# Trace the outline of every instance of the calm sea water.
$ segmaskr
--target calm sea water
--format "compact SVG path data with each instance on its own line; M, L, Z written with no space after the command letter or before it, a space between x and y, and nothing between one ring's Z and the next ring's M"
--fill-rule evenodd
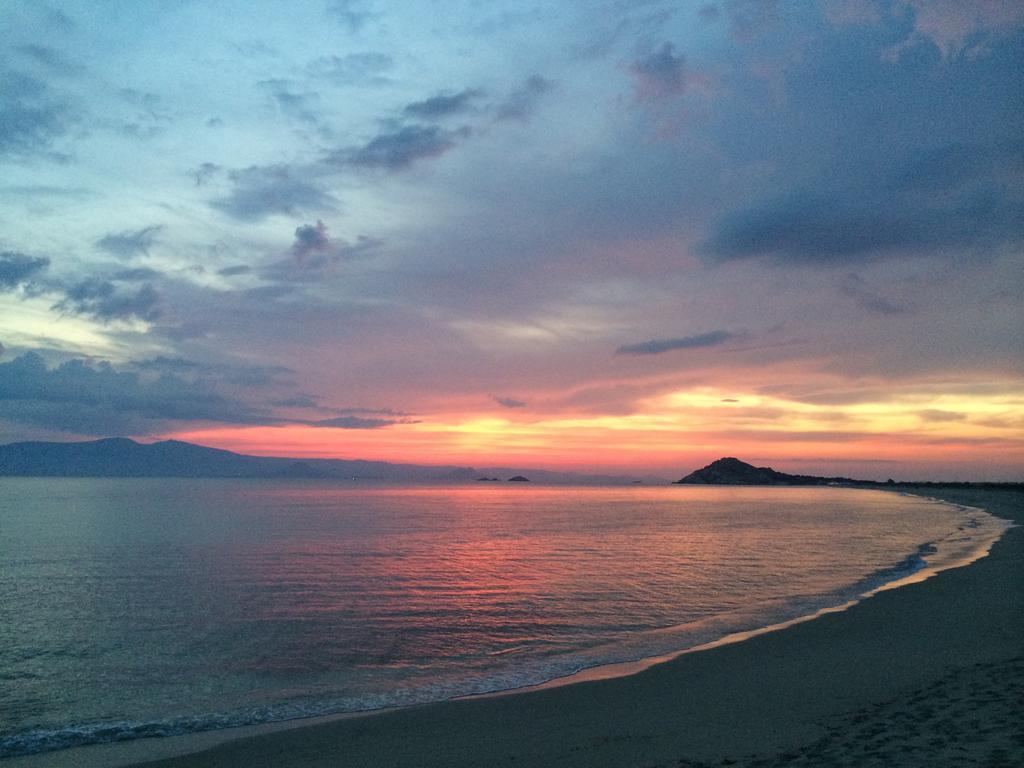
M6 478L0 481L0 757L84 744L427 701L542 682L588 666L658 655L839 604L991 533L992 517L954 506L865 490L695 487L559 488L504 484L463 487L382 487L285 481Z

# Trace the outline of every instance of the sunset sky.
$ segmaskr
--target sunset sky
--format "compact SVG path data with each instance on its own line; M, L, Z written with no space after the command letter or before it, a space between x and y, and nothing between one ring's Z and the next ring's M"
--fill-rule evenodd
M0 441L170 437L251 453L657 473L673 479L724 454L790 471L883 478L1024 480L1024 4L1013 0L840 0L817 2L394 2L350 0L295 2L12 2L0 4Z

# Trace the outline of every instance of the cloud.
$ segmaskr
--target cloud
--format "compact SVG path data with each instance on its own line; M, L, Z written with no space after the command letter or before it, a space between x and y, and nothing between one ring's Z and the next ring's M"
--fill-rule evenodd
M980 187L962 190L959 194L918 195L879 190L875 198L866 200L828 195L805 190L727 215L718 222L712 234L700 247L702 254L714 261L771 256L781 262L830 264L849 263L882 256L920 252L942 253L945 248L981 245L996 246L1006 242L1019 242L1024 236L1024 196L1009 190L1001 195L996 189Z
M342 239L331 239L328 228L320 219L314 224L303 224L294 230L294 240L289 250L294 259L273 263L264 270L264 276L273 280L288 282L299 280L317 279L322 271L339 262L367 257L378 251L384 245L382 240L360 235L354 244Z
M411 124L375 137L362 147L347 152L335 153L329 158L329 162L341 161L357 167L382 169L395 171L407 169L419 160L441 156L456 146L456 142L469 136L471 132L467 126L453 131L434 126Z
M527 403L523 401L514 398L496 395L492 395L492 399L501 406L508 408L521 408L526 407Z
M722 330L716 330L710 332L686 337L667 339L654 340L621 346L616 350L616 354L625 355L654 355L680 349L695 349L719 346L733 339L735 334Z
M271 405L282 408L298 408L321 409L317 399L312 396L300 394L272 401Z
M116 125L117 130L123 135L138 139L147 140L162 134L174 121L172 114L162 106L162 99L158 94L133 88L122 88L116 92L122 103L130 108L131 112L125 120Z
M28 157L49 151L55 139L67 133L72 123L72 109L66 101L52 95L46 84L38 79L13 70L0 70L0 156Z
M858 275L851 273L845 276L839 286L840 293L849 297L865 309L878 314L891 315L905 314L909 311L909 307L886 298L870 286Z
M981 45L980 37L1014 28L1024 22L1024 6L1017 2L996 0L984 0L964 3L959 0L905 0L897 5L912 9L915 32L922 38L932 41L946 57L955 56L972 47L969 41L976 45Z
M162 225L151 225L140 229L108 234L96 242L96 245L111 254L120 258L131 258L138 255L148 255L150 249L156 240L156 236L162 229Z
M70 360L50 369L37 352L28 352L7 363L0 363L0 410L5 421L25 423L65 432L101 435L125 433L138 434L161 429L167 421L207 421L237 423L258 423L266 421L266 414L225 397L208 382L186 378L175 372L164 371L154 376L144 376L139 373L117 370L106 361L93 364L81 359Z
M258 82L257 86L266 92L282 113L299 121L312 125L319 125L319 118L317 112L319 104L319 94L315 92L296 92L291 89L291 82L281 79L274 79Z
M48 257L33 257L14 251L0 252L0 291L12 290L29 281L32 277L45 270L51 264Z
M229 177L234 186L227 196L210 202L212 207L238 220L251 222L258 221L275 214L293 215L314 211L336 211L336 199L322 189L314 182L304 178L301 171L282 164L255 166L230 172Z
M82 67L69 61L57 50L47 46L35 44L17 46L16 50L36 64L44 68L53 74L64 76L70 76L78 74L82 71Z
M321 220L317 220L315 225L306 224L295 228L295 240L291 248L291 253L301 260L313 252L322 252L328 250L331 245L326 226Z
M146 280L152 280L161 276L160 271L145 267L136 268L121 270L112 274L112 279L129 282L134 282Z
M393 69L394 63L392 56L379 52L350 53L344 56L324 56L311 61L307 66L307 72L314 77L320 78L338 86L367 85L382 85L391 81L383 74Z
M195 186L204 186L216 174L223 169L222 167L212 162L204 162L190 173L195 181Z
M253 271L251 266L246 265L234 265L222 268L217 271L218 276L230 277L249 273Z
M160 317L159 295L152 285L146 284L133 291L125 290L108 280L92 278L71 285L63 289L64 297L54 305L52 309L75 314L88 315L102 321L137 318L146 321L154 321Z
M891 3L874 0L826 0L823 9L825 18L835 27L855 25L871 27L881 25L901 29L907 37L887 52L889 58L897 58L904 51L920 43L932 43L944 58L951 59L965 54L978 55L986 53L991 39L1010 32L1024 21L1024 8L1018 3L1001 0L977 0L971 3L958 0L897 0ZM906 30L908 19L911 25L909 35Z
M358 33L370 21L380 16L380 14L367 9L367 3L362 0L331 0L326 13L336 20L351 33Z
M916 414L923 420L929 422L945 422L962 421L967 418L966 414L957 412L939 409L925 409Z
M638 102L657 101L680 95L686 90L688 82L687 69L685 56L673 54L673 44L665 41L659 48L647 56L634 60L628 68L634 79L634 95Z
M341 416L330 419L308 422L309 426L348 429L376 429L401 424L411 424L420 422L406 419L372 418L353 416Z
M221 383L227 383L249 387L266 387L293 380L295 372L291 369L281 365L264 365L245 363L238 363L221 360L216 362L200 362L180 357L161 356L134 361L124 364L133 369L146 372L185 374L208 378Z
M435 120L467 112L473 108L475 102L485 94L481 89L468 88L453 94L441 93L427 99L406 105L403 110L404 115L416 118L430 120Z
M522 86L511 93L506 98L498 107L495 119L502 120L526 120L534 112L541 97L552 90L554 86L553 82L536 74L529 77Z

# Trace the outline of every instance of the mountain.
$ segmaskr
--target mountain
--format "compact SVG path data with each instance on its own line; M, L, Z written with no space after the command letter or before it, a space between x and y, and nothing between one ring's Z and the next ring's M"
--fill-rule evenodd
M427 466L356 460L304 459L250 456L173 440L144 444L125 438L110 438L93 441L65 443L29 442L0 445L0 475L119 477L179 477L298 478L451 481L473 480L478 474L471 468L451 466Z
M677 484L753 485L809 486L835 484L865 484L866 481L857 481L846 478L786 474L767 467L756 467L731 456L717 460L677 481Z
M377 480L407 482L466 482L476 480L480 475L508 477L526 473L539 482L551 484L604 484L623 485L633 483L637 477L591 475L535 470L432 466L358 460L314 459L251 456L174 440L151 443L140 443L127 438L108 438L82 442L23 442L0 445L0 476L150 477L229 478L299 478L337 480Z

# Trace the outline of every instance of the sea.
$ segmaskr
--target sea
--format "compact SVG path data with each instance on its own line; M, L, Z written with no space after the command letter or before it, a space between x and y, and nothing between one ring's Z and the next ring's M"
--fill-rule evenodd
M895 493L846 488L558 487L516 482L434 486L291 480L4 478L0 482L0 757L419 703L535 685L605 665L660 656L846 604L921 569L945 567L981 553L1002 531L1002 522L976 509Z

